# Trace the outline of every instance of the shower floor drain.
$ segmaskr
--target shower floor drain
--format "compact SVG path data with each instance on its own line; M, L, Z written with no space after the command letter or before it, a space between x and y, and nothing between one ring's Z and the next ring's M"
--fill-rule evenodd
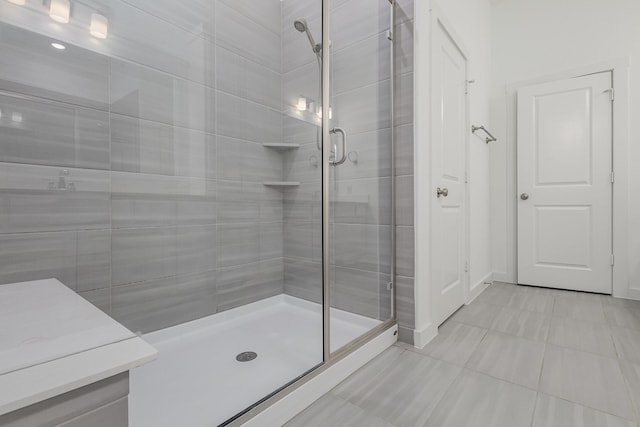
M253 360L257 358L257 353L249 351L245 352L242 352L236 356L236 360L240 362L248 362Z

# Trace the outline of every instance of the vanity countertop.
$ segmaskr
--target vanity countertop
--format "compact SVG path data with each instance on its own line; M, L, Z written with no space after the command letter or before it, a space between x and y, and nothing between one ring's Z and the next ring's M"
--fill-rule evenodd
M4 285L0 285L0 415L7 413L120 373L155 359L158 352L143 340L74 292L56 279L48 279Z

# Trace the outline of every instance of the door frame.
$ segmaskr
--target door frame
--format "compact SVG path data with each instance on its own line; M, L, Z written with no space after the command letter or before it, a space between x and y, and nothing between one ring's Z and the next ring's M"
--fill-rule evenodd
M613 170L615 174L612 196L612 245L615 261L612 270L612 296L623 298L640 299L640 290L628 289L628 238L626 234L628 223L628 187L629 115L629 73L630 60L627 56L567 70L512 84L506 86L506 139L512 143L506 143L507 177L507 253L512 255L507 264L507 272L494 273L496 279L515 283L517 279L517 163L517 91L522 87L604 72L611 72L615 98L612 108L613 132L612 139L613 161Z
M466 60L466 68L465 73L468 80L471 58L460 37L435 0L415 2L414 69L414 191L415 198L414 213L414 248L415 252L414 285L415 318L414 341L415 347L423 347L437 335L438 324L434 318L433 300L434 288L431 278L431 243L433 234L431 230L433 190L431 160L431 138L433 126L431 122L432 100L432 87L431 70L435 66L433 57L434 39L433 35L439 24L443 27ZM469 144L470 138L470 114L469 95L465 100L465 133L464 150L467 181L465 185L464 206L465 258L469 267L470 251L469 221L470 217L470 194L469 190L470 172ZM471 300L469 268L463 274L465 298L464 304ZM473 294L481 292L481 287L475 287Z
M590 274L583 271L570 273L566 270L561 270L535 267L536 259L522 259L520 249L526 250L529 257L535 258L535 249L531 254L530 247L537 240L538 232L531 230L536 228L532 223L520 224L520 220L535 221L535 212L537 187L534 179L528 172L535 172L535 160L532 168L532 157L536 157L530 150L535 151L535 138L529 140L530 134L525 135L520 132L519 126L538 128L529 110L523 115L517 110L517 139L515 143L517 160L516 169L516 182L517 194L526 191L532 193L533 201L524 202L517 200L516 217L517 233L517 284L544 287L556 287L541 282L559 280L558 288L570 290L581 290L606 294L613 294L613 264L610 256L613 252L613 184L610 174L613 169L613 98L608 99L614 93L607 94L613 83L613 73L609 70L565 79L561 79L539 84L521 87L518 91L516 103L518 107L531 108L531 103L535 101L537 95L565 94L569 91L584 90L589 85L591 93L600 97L597 101L604 117L596 119L593 111L591 125L595 124L594 120L605 120L609 129L601 135L608 144L597 149L592 147L592 173L596 170L600 173L606 173L605 182L594 183L594 188L600 188L608 193L606 199L594 198L591 206L597 211L607 216L607 223L592 226L609 235L607 239L598 243L592 250L600 255L599 261L591 260L598 265L596 274L597 280ZM540 191L550 197L551 193L558 190L539 188ZM528 278L521 277L520 267L528 270ZM567 200L563 197L561 202L551 204L556 207ZM526 174L522 176L520 166L528 170ZM597 157L605 153L599 150L607 151L603 159ZM588 285L579 285L583 278ZM526 152L524 156L520 153L521 149ZM599 88L593 93L595 85ZM574 200L573 204L582 204ZM608 89L601 92L604 86ZM547 89L552 85L555 89ZM522 143L518 138L523 137ZM583 277L576 280L576 276ZM568 280L573 274L573 279Z

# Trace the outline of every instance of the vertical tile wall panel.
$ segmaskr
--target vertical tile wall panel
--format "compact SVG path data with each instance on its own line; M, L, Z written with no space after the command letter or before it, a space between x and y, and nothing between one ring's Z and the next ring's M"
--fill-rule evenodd
M109 20L109 36L105 41L87 40L77 23L90 17L91 4L75 4L71 22L58 33L65 51L53 50L50 37L30 31L31 25L15 16L9 19L27 30L0 22L0 252L0 283L55 277L132 329L148 332L282 293L284 277L283 192L265 187L261 182L282 180L284 153L264 148L261 143L283 141L280 1L248 2L204 1L95 0ZM47 22L46 9L29 4L23 10L38 22ZM242 280L233 279L240 271Z
M413 344L413 332L415 325L414 276L415 257L414 248L414 220L413 216L414 206L413 185L414 173L413 102L413 76L414 61L413 48L414 22L413 18L414 8L414 0L397 0L396 9L396 56L395 60L396 78L396 100L395 155L397 183L396 210L398 225L396 234L397 244L396 260L397 264L396 290L397 316L400 328L399 340Z

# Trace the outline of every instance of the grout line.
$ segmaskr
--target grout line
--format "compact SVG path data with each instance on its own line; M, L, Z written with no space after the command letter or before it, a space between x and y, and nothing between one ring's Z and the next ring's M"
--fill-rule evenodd
M609 338L611 339L616 356L617 366L622 376L626 391L628 400L631 405L632 411L635 417L636 422L640 421L640 414L638 411L637 405L634 402L633 395L630 382L628 378L624 374L622 367L623 360L613 335L613 325L609 325ZM633 363L627 362L631 364Z
M539 397L540 393L539 391L536 391L536 396L534 400L534 404L533 409L531 416L530 427L533 427L533 424L535 419L535 415L537 407Z
M436 400L431 413L429 417L425 421L424 425L427 425L429 421L434 415L437 411L437 409L440 404L445 398L450 391L451 391L453 387L462 376L465 371L465 367L461 367L461 368L457 375L453 379L450 383L445 389L440 398ZM452 365L455 366L460 367L456 365Z

